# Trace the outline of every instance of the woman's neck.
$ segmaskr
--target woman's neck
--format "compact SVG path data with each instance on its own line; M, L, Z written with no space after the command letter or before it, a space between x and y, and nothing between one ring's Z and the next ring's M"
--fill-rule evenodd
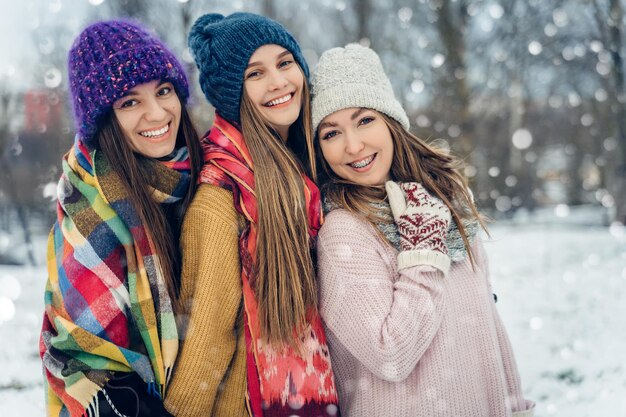
M287 126L281 126L279 127L275 127L276 132L278 133L280 137L283 141L285 143L287 142L289 134L289 127Z

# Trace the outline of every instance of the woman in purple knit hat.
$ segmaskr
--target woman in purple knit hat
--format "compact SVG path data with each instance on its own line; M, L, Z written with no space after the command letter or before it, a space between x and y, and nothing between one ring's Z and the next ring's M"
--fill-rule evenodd
M59 181L57 218L48 240L48 279L45 292L45 312L40 341L40 352L43 362L48 416L169 416L162 401L178 351L178 334L175 321L181 267L178 246L182 216L193 195L201 160L198 137L185 107L189 95L187 79L180 63L163 43L134 22L112 20L91 25L78 36L69 53L69 81L77 130L74 144L63 159L63 173Z

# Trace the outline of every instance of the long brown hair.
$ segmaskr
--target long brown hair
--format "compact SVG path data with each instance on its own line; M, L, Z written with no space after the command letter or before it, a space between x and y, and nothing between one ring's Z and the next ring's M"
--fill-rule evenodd
M158 258L168 293L172 301L174 312L181 311L179 300L181 263L178 238L182 219L182 215L177 219L176 230L173 230L161 205L152 198L150 191L150 178L154 176L151 159L134 152L130 146L112 110L103 119L99 126L97 137L99 146L119 176L128 194L130 200L137 211L141 220L152 240L155 252ZM181 104L181 120L177 136L176 147L187 146L189 154L191 167L191 179L189 188L178 209L181 214L185 212L194 195L197 176L202 165L202 161L199 138L185 106Z
M466 178L460 173L463 166L462 161L448 152L428 144L402 127L399 122L383 113L378 112L389 129L393 144L393 157L390 174L392 180L402 182L420 182L427 191L441 199L450 210L452 218L456 223L473 266L474 258L462 219L476 218L482 228L486 230L485 219L478 211L475 205ZM372 207L371 202L383 202L386 198L385 186L364 186L342 179L335 174L323 157L318 138L315 144L319 164L323 167L319 177L323 193L327 201L363 217L373 225L382 220L379 210Z
M242 133L254 163L254 171L258 218L257 247L254 284L258 305L258 313L261 336L273 345L288 344L294 347L299 347L295 331L301 329L305 321L308 308L317 306L317 294L308 227L308 221L302 174L306 173L314 178L316 173L311 127L310 98L306 78L302 92L302 106L299 117L290 127L288 140L285 142L263 117L251 101L244 90L240 109Z

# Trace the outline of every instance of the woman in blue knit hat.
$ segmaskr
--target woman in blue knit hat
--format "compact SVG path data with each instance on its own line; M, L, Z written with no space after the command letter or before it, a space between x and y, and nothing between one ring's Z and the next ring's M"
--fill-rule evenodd
M205 166L200 175L201 184L185 218L181 243L183 252L182 301L187 310L188 322L172 383L166 397L166 407L174 414L183 416L338 416L337 398L326 339L317 308L317 292L311 249L321 222L320 193L311 178L315 178L308 85L308 68L297 43L285 28L271 19L250 13L236 13L229 16L209 13L196 21L189 36L189 45L200 72L200 83L207 100L217 109L214 124L203 140Z
M78 134L72 147L63 159L63 173L59 182L57 218L48 241L48 278L45 294L46 307L40 342L40 350L44 368L48 416L170 416L161 402L178 352L178 334L175 321L181 269L178 241L183 214L193 195L201 160L199 140L185 107L189 95L187 79L180 63L163 43L136 24L124 21L105 21L88 26L76 39L69 53L69 80Z

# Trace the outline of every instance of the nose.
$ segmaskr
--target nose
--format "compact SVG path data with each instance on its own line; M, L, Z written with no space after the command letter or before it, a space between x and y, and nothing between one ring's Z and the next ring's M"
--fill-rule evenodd
M163 106L156 98L154 98L147 101L146 106L146 111L145 116L146 120L156 122L163 121L167 113L166 109Z
M360 137L357 133L350 131L344 133L345 139L345 147L346 153L353 155L357 154L364 148L364 144Z
M288 82L287 78L285 76L282 72L278 70L270 71L270 75L269 90L272 91L279 90L287 86Z

